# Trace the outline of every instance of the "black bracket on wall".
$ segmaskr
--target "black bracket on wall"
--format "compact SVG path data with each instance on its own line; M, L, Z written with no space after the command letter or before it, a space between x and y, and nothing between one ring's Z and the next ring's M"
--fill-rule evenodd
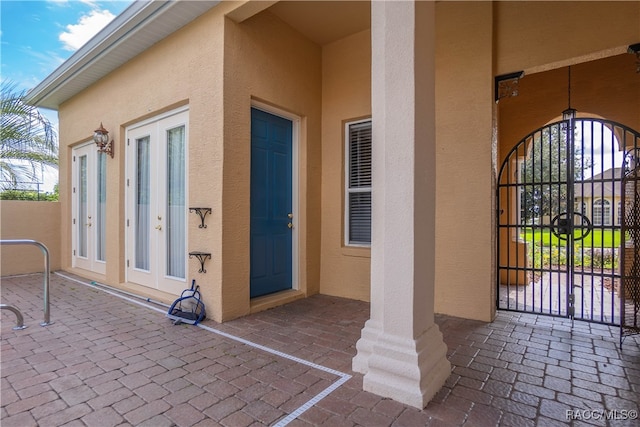
M207 226L205 223L205 218L208 212L209 214L212 212L212 208L195 207L191 207L193 208L189 208L189 212L191 212L195 211L199 216L201 220L201 224L197 227L202 228L207 228Z
M204 268L204 264L206 259L211 259L211 253L202 252L198 251L192 251L194 252L189 252L189 258L191 258L195 256L200 262L201 266L200 270L197 272L202 273L206 273L206 269Z

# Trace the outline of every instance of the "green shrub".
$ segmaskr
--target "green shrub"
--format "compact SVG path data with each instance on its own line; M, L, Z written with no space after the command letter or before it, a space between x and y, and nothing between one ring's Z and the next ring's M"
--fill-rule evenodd
M7 190L0 192L0 200L12 200L35 201L59 201L59 195L57 189L58 187L56 186L53 193L39 193L35 191L31 190Z

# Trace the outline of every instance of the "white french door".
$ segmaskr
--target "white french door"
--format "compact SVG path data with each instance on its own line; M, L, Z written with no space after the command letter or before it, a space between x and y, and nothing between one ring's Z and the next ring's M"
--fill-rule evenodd
M186 160L188 137L188 111L179 111L127 128L127 217L126 221L127 247L127 280L142 285L178 295L185 288L187 269L187 179Z
M95 144L91 143L74 149L72 157L73 166L72 211L72 266L88 270L96 273L105 274L106 268L106 154L97 152Z

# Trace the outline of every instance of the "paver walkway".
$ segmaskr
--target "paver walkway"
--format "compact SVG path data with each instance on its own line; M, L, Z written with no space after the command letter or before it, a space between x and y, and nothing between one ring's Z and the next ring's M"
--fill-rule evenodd
M499 291L500 309L518 310L537 313L567 316L567 280L566 273L552 272L546 272L536 281L530 283L526 286L511 286L501 285ZM602 284L603 279L600 275L575 274L574 279L575 286L573 290L575 301L575 318L611 324L620 324L620 303L618 292L614 293Z
M58 275L51 275L51 325L42 328L42 275L2 277L1 302L14 305L24 314L26 329L14 332L15 316L9 311L1 310L1 401L0 420L3 427L54 426L246 426L273 425L286 420L290 426L328 425L335 426L539 426L590 425L638 426L637 414L640 397L640 338L628 337L621 352L618 347L618 330L602 325L567 321L562 319L502 312L492 324L437 315L453 368L450 378L426 409L418 410L362 391L362 376L351 371L351 359L370 307L366 303L327 296L317 296L220 325L206 320L207 329L184 325L175 326L163 315L164 308L153 310ZM606 416L618 418L607 422Z

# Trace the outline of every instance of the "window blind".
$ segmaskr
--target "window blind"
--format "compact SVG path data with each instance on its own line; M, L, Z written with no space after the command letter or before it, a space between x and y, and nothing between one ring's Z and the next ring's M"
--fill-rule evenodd
M372 172L372 137L371 120L347 124L348 133L347 162L347 200L345 204L347 210L346 217L346 228L347 244L358 245L369 245L371 241L371 194Z

